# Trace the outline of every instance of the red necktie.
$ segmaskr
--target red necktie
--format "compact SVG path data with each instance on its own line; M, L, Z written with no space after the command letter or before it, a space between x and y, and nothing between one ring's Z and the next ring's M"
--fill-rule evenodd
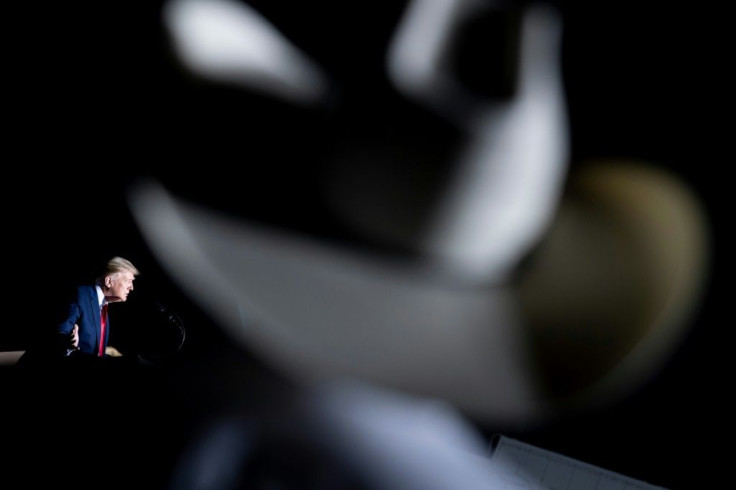
M101 319L100 341L99 343L98 356L100 357L104 356L104 350L107 319L107 310L108 304L106 303L102 306L100 315Z

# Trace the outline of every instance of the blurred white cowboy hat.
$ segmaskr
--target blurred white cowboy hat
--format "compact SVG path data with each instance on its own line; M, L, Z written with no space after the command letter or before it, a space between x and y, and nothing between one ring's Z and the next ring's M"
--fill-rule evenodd
M465 151L458 155L457 172L436 204L434 219L421 236L398 225L392 217L403 212L374 183L397 177L385 165L374 167L358 147L339 156L331 201L344 219L369 234L415 249L422 261L404 261L237 218L173 194L162 181L145 180L130 188L128 205L152 253L182 288L234 338L260 353L282 371L305 381L336 377L355 377L415 394L447 400L478 419L524 423L551 415L563 408L584 405L627 392L655 373L677 346L701 289L707 253L707 232L697 198L671 174L652 165L620 161L586 165L567 176L567 131L559 59L560 18L546 9L531 9L524 17L521 32L519 89L513 98L494 104L481 103L462 91L443 70L441 57L431 48L444 42L435 38L443 22L468 12L436 9L456 2L413 2L389 51L389 67L397 90L460 125L469 134ZM427 45L419 54L410 48ZM275 67L268 76L282 76Z

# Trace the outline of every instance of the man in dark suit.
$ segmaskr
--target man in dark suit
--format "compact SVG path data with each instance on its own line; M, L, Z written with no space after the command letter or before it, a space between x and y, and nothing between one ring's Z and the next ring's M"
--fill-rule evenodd
M140 271L129 261L121 257L113 257L108 261L93 285L82 285L77 287L75 299L69 304L64 318L57 327L60 343L67 356L74 355L83 355L95 357L104 357L111 353L107 344L109 337L109 318L107 314L107 308L109 303L126 301L129 293L134 289L133 282Z
M127 302L139 270L128 259L117 256L100 262L100 271L91 275L92 279L68 290L72 297L54 304L56 321L41 334L29 357L24 358L21 369L3 393L13 424L6 440L13 449L10 467L25 479L40 478L40 483L65 478L69 465L80 467L80 476L74 486L90 489L101 485L106 488L132 488L139 485L140 474L146 475L148 483L158 477L155 453L167 444L176 418L166 419L160 414L175 413L174 402L167 397L164 373L147 368L136 355L124 355L118 359L111 353L108 338L116 339L116 332L110 333L110 325L128 325L121 316L119 322L109 322L104 310L112 303ZM34 415L39 405L47 411L40 418ZM153 483L147 488L160 488ZM130 472L129 467L142 470Z

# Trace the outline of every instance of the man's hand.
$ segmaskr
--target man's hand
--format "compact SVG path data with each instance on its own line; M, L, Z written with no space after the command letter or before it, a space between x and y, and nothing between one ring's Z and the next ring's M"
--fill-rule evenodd
M79 329L78 324L75 324L73 329L71 333L70 334L70 341L71 347L75 350L79 349L78 348L79 340L79 335L78 331Z
M107 356L114 357L121 357L122 353L117 349L116 348L111 346L107 346L105 349L105 353Z

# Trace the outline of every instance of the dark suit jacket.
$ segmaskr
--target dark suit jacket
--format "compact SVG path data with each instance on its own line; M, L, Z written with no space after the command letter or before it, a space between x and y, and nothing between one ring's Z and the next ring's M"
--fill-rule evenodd
M75 299L68 306L65 318L57 327L57 333L67 338L71 333L75 324L79 325L79 353L96 356L98 351L100 338L100 309L95 286L83 285L77 288ZM105 335L104 344L106 348L109 335L109 315Z

